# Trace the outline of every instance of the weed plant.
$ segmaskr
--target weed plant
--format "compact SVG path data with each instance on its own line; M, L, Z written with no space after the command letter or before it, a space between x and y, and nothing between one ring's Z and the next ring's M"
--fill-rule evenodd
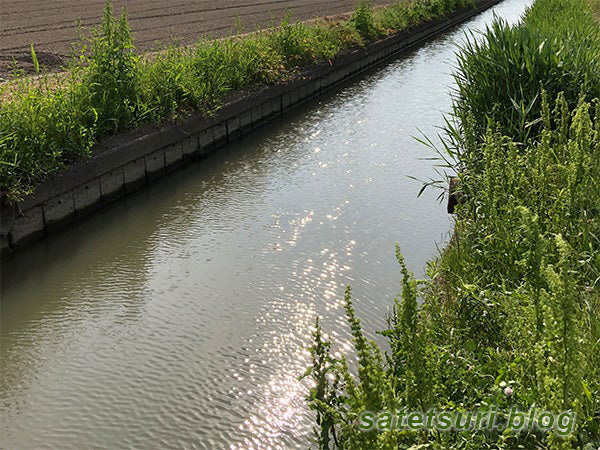
M590 8L578 0L538 0L526 15L523 24L511 28L498 20L477 43L473 41L461 50L456 77L459 83L455 107L458 126L450 127L446 145L455 161L462 191L452 243L428 267L428 280L417 281L407 270L399 248L396 255L401 268L402 288L385 331L389 350L385 352L364 336L354 312L349 288L346 293L346 314L351 329L357 357L357 372L349 370L346 357L332 358L317 322L312 367L305 373L315 381L307 401L317 413L317 442L321 448L487 448L594 449L600 447L600 210L600 103L597 96L598 72L594 67L600 52ZM491 410L507 411L513 406L524 412L533 407L555 412L573 411L577 418L573 434L563 438L553 431L475 430L430 431L390 430L363 432L358 428L359 414L365 411ZM519 111L518 104L527 105L527 115Z

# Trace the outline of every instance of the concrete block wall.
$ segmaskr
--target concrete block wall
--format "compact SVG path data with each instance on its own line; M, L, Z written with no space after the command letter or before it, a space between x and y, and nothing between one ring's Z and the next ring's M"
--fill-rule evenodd
M119 198L130 193L190 160L201 156L231 141L271 120L396 54L467 19L501 0L480 0L475 9L459 11L445 19L429 22L343 55L332 62L312 68L290 83L268 87L257 93L240 99L221 108L215 118L208 118L196 114L172 124L166 124L126 133L98 146L91 159L70 167L59 176L40 185L34 194L17 204L3 204L0 219L0 245L3 256L58 229L62 228Z

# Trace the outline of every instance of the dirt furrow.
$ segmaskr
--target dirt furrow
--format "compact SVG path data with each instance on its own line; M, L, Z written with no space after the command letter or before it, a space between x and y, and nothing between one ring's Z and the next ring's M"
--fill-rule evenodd
M281 21L288 13L296 20L305 20L348 12L354 8L358 0L192 0L170 2L166 0L128 0L127 5L129 18L136 45L140 51L150 51L178 40L182 44L191 44L203 36L222 37L236 31L238 23L242 24L244 32L265 28ZM78 40L78 18L84 34L99 24L105 0L56 0L52 2L36 0L1 0L0 13L0 78L6 78L15 67L30 73L32 69L30 47L33 43L40 62L50 70L55 70L64 65L70 52L72 43ZM121 0L113 0L115 11L119 11L125 2ZM373 0L373 5L389 4L392 0Z

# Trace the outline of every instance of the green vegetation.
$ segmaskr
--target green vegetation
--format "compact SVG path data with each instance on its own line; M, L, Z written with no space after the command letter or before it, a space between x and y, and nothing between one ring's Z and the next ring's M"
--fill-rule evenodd
M386 353L364 337L347 290L346 309L358 358L357 376L352 376L345 358L333 358L317 324L312 366L306 373L315 381L308 400L317 415L320 448L513 448L592 449L600 447L600 220L600 81L597 58L600 54L600 28L591 22L592 12L585 0L537 0L520 25L512 27L498 20L476 44L473 39L460 50L454 121L450 121L443 157L452 162L461 180L463 202L458 207L454 239L438 260L429 264L427 281L416 281L406 268L399 248L396 253L402 271L402 292L395 304L388 330L382 332L390 346ZM437 410L467 411L497 408L506 412L513 406L524 412L534 407L559 413L568 410L577 413L574 433L566 437L538 430L532 432L465 430L438 432L395 430L362 432L357 425L362 411Z
M553 2L536 2L528 15L526 26L510 27L498 20L486 32L483 40L471 39L459 54L459 65L456 77L457 85L457 114L463 123L468 116L472 117L478 134L483 134L490 120L497 123L503 133L520 141L526 140L530 134L536 135L541 125L541 92L545 91L552 101L562 91L570 109L574 108L582 92L587 99L600 98L600 53L598 49L598 26L584 0L564 0ZM557 11L560 11L561 22L557 23Z
M140 56L135 52L125 10L119 20L115 22L110 2L106 6L101 27L91 38L66 75L55 76L45 75L40 79L20 78L0 89L0 182L2 194L14 201L33 191L36 184L68 164L89 156L93 146L101 137L138 126L143 123L170 120L190 111L200 111L207 115L214 113L231 92L285 81L293 78L304 66L329 60L339 54L369 41L444 15L456 9L472 5L472 0L425 0L417 2L402 0L386 8L373 11L368 3L361 2L349 21L318 21L312 24L292 23L286 18L279 28L252 34L242 38L234 37L217 41L202 41L190 48L173 47L150 57ZM32 45L32 58L37 61Z
M600 0L589 0L589 2L591 6L594 13L595 18L599 21L600 21Z

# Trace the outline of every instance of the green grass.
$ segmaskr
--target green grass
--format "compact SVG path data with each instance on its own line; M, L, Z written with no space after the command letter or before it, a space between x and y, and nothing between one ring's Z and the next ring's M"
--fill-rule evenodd
M460 51L456 77L457 87L457 113L462 121L470 117L478 133L484 133L489 121L495 121L504 133L524 142L531 135L535 135L540 126L538 120L541 109L541 91L545 91L553 101L559 92L563 92L570 108L576 105L581 93L589 100L600 97L600 32L585 0L562 0L553 2L536 2L526 15L523 25L512 27L501 21L497 21L485 32L483 40L471 39ZM561 21L557 22L556 17L561 16Z
M456 9L472 5L472 0L425 0L417 2L404 0L374 12L369 3L362 0L348 21L317 21L311 24L293 23L288 18L277 28L240 38L236 37L216 41L204 40L191 47L171 47L149 58L137 54L129 28L125 9L120 19L114 20L111 4L107 2L101 27L84 46L82 52L70 65L68 74L59 76L43 75L41 79L19 78L0 89L0 183L2 194L12 201L21 199L35 189L36 184L73 162L88 157L94 144L104 136L137 127L143 123L170 120L194 110L210 116L219 108L226 97L236 91L283 82L292 78L304 67L329 60L343 52L430 19L441 17ZM37 61L32 45L32 58Z
M463 201L458 207L454 238L439 258L428 265L429 280L417 282L407 270L399 248L397 252L402 277L402 292L395 303L388 330L382 332L390 345L385 353L376 345L366 340L354 312L349 289L346 295L346 310L358 358L357 376L352 376L345 359L333 358L317 324L312 366L306 374L315 380L308 401L317 414L317 439L322 448L455 448L596 449L600 444L600 224L600 102L596 96L599 82L595 59L600 53L599 30L586 3L579 0L537 0L520 25L512 27L498 21L479 43L470 42L459 53L460 64L456 76L460 85L455 98L455 124L449 127L446 145L461 183ZM554 432L521 433L490 431L411 432L407 431L361 432L355 424L362 411L450 409L456 411L488 409L494 406L503 412L514 406L525 412L534 406L557 413L567 410L577 413L575 432L565 438ZM507 396L501 387L511 386L513 393ZM534 105L525 113L518 105ZM540 48L540 40L552 49Z

